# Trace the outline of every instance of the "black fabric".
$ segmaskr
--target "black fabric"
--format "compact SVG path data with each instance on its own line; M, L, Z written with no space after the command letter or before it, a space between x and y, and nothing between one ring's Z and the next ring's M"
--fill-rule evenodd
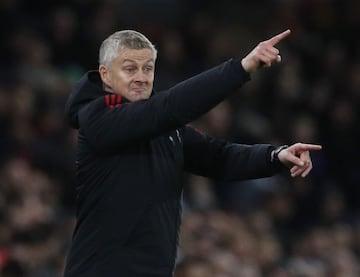
M65 277L119 276L166 277L173 276L181 214L181 198L183 186L183 170L219 179L236 179L265 177L273 174L278 170L269 163L272 146L268 145L249 146L232 144L216 140L198 132L185 125L213 107L250 78L238 60L231 60L181 83L166 91L157 93L147 100L130 103L125 98L120 106L112 108L106 105L106 98L110 95L102 90L100 79L97 72L91 72L84 76L74 87L66 106L66 115L71 126L79 129L77 160L77 221L70 250L67 257Z

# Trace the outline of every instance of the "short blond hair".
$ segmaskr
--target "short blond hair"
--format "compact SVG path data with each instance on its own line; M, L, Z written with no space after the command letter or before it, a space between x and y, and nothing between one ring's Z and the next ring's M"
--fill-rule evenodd
M139 32L132 30L123 30L114 33L104 40L101 45L99 51L99 64L102 65L109 66L112 62L119 54L119 50L124 49L151 49L154 55L154 60L156 60L157 55L157 51L155 47L148 38Z

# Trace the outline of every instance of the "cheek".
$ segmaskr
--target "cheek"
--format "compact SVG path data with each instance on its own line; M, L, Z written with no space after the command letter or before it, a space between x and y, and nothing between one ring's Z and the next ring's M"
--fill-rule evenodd
M149 78L149 83L152 85L154 82L154 74L152 74Z
M130 78L124 74L123 73L119 73L116 77L115 81L117 86L123 86L121 87L129 85L131 82L131 78Z
M149 80L148 85L150 91L150 95L151 94L154 84L154 79L150 79L152 80Z

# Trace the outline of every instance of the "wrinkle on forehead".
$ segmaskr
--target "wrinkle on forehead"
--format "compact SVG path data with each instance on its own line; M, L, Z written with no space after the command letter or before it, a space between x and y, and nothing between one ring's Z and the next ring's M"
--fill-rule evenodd
M122 63L127 62L125 61L134 62L138 62L142 63L146 62L154 62L154 55L152 50L147 48L143 49L131 49L125 48L127 49L123 49L119 50L119 54L117 60L118 60Z

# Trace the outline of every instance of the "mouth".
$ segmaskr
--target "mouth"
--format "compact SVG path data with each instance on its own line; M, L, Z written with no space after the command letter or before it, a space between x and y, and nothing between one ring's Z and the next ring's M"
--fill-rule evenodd
M140 93L146 92L146 88L132 88L132 91L137 94L142 94Z

